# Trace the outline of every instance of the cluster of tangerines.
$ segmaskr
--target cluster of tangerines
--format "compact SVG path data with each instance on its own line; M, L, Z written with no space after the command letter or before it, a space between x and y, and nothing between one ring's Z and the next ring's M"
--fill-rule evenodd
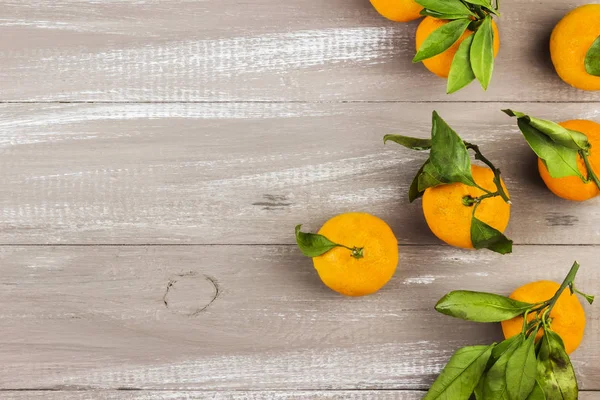
M582 296L592 304L593 297L576 290L574 282L579 265L575 263L562 284L548 281L533 282L519 288L508 297L482 292L455 291L445 295L435 307L439 312L462 319L479 322L501 322L506 340L497 345L464 347L456 352L424 399L469 399L473 394L478 400L499 399L519 400L578 399L577 381L568 355L578 347L582 340L586 323L584 310L576 295ZM429 155L415 176L408 193L410 203L421 197L424 217L432 233L447 244L466 249L487 249L501 254L512 253L512 241L503 234L509 223L511 199L498 168L485 156L477 145L464 141L434 110L430 138L426 139L397 135L385 135L384 142L391 141L415 151L429 151ZM417 30L415 62L422 61L426 68L440 77L448 78L448 93L457 91L477 79L485 90L491 79L494 59L500 47L499 32L493 18L500 15L498 2L493 0L370 0L379 13L393 21L404 22L424 17ZM349 296L362 296L376 292L393 277L399 260L398 242L390 227L381 219L366 213L345 213L332 218L324 224L317 234L302 232L299 224L295 230L297 244L304 255L312 258L321 280L334 291ZM515 119L524 138L538 158L539 174L549 190L559 197L572 201L585 201L600 196L600 124L587 120L572 120L558 123L510 110L502 110ZM563 80L581 90L600 90L600 4L592 4L574 9L559 22L552 33L550 51L556 71ZM481 165L471 164L471 154Z
M476 77L481 82L479 70L484 69L487 62L487 68L493 69L492 47L494 58L498 53L500 46L500 37L498 27L492 18L500 15L497 7L488 8L482 5L493 3L487 0L466 0L467 5L473 7L462 7L457 3L432 0L370 0L375 9L382 15L390 20L398 22L407 22L423 18L416 31L416 42L417 56L414 61L422 61L425 67L438 76L456 81L448 83L448 93L453 92L463 87ZM600 42L598 38L600 27L600 4L588 4L571 11L555 26L550 39L550 54L557 73L567 83L578 89L595 91L600 89ZM477 23L486 19L490 19L492 28L489 34L492 38L493 45L488 49L490 54L487 61L478 53L487 51L484 46L477 47L463 42L477 41L478 35L483 37L482 26ZM465 64L467 45L471 45L469 57L473 68ZM419 57L419 53L429 50L436 42L435 51L427 51L428 58ZM460 20L472 20L468 25L460 25ZM486 88L489 81L480 83ZM464 46L465 52L460 51ZM474 77L470 69L475 72Z

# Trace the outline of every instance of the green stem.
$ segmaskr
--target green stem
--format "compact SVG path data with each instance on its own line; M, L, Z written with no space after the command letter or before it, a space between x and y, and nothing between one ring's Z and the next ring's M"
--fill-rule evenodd
M493 163L482 154L478 146L464 141L466 148L475 151L475 159L479 160L488 166L492 170L494 174L494 178L493 180L496 186L497 190L497 195L501 196L504 201L509 204L512 204L509 197L502 186L500 177L501 173L499 169L494 166ZM482 188L477 185L477 187L483 190L489 194L490 192Z
M364 249L363 247L359 248L358 247L354 247L350 248L350 247L344 245L338 244L338 246L345 248L351 251L351 255L356 259L360 259L364 257L364 252L363 254Z
M527 310L524 314L523 318L524 318L522 330L522 334L524 334L524 336L529 329L530 329L529 324L527 318L531 310ZM532 322L534 322L533 320Z
M584 161L587 171L588 175L587 177L588 181L593 180L599 190L600 188L600 181L594 172L591 165L589 158L589 151L580 151L580 155L581 155Z
M552 299L550 299L548 303L548 307L544 313L545 314L549 313L553 308L561 295L566 288L572 286L577 273L580 266L576 261L572 267L565 279L555 294Z

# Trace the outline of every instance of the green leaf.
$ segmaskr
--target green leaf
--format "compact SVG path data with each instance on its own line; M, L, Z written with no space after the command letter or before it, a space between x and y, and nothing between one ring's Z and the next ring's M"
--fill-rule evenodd
M479 5L489 9L490 8L492 8L492 5L490 0L463 0L467 3L473 4L475 5Z
M446 14L423 8L425 9L421 10L420 14L424 16L430 16L438 19L451 20L463 19L467 17L465 14Z
M453 59L448 77L447 88L447 93L450 94L455 92L463 88L473 81L475 78L471 65L470 56L470 50L473 40L473 35L470 35L461 43Z
M487 90L493 73L494 65L494 33L492 25L492 18L488 15L474 34L474 38L471 46L470 53L471 66L475 76L481 84L485 91Z
M587 52L585 59L585 66L586 72L592 75L596 76L600 76L600 35L594 42Z
M484 399L489 400L508 400L508 387L506 379L507 365L509 360L516 350L523 343L524 337L523 335L519 335L510 345L507 349L490 369L485 377L483 391Z
M475 397L476 400L482 400L484 399L483 395L483 391L484 383L485 376L482 376L479 381L475 388L473 393ZM488 364L489 366L489 362L488 360Z
M557 334L550 330L546 330L541 342L538 358L537 369L538 381L548 400L576 400L578 397L578 386L576 376L572 365L570 359L565 350L563 342Z
M526 140L534 152L543 160L549 171L550 175L554 178L560 178L570 176L577 176L583 179L578 167L577 159L578 155L578 150L568 148L558 144L541 132L533 127L523 119L519 117L518 125Z
M475 186L471 171L470 155L463 141L453 129L434 111L432 118L432 146L430 156L430 161L433 168L429 172L435 170L441 178L440 181L447 183L460 182L470 186Z
M452 15L462 15L464 19L466 17L475 16L475 14L463 3L459 0L417 0L415 1L426 9L437 12L441 14Z
M459 19L447 23L438 28L427 37L418 50L413 60L415 63L435 56L445 51L458 41L469 25L472 21L469 19Z
M430 150L432 143L431 139L422 139L399 135L388 134L384 136L384 145L387 141L391 141L413 150Z
M322 235L309 233L300 232L302 224L295 227L295 232L297 244L303 254L309 257L316 257L321 255L338 246L339 245L331 241Z
M567 129L556 123L548 120L539 119L522 113L509 110L503 110L507 115L516 117L523 120L537 130L549 137L553 141L558 144L571 149L580 150L588 150L591 146L586 135L580 132Z
M522 314L534 306L531 304L517 301L500 295L489 293L459 290L448 293L436 304L435 309L440 313L465 320L479 322L499 322L511 319Z
M492 355L490 359L490 363L494 363L507 351L512 347L514 342L517 341L523 342L523 338L521 334L518 334L507 339L501 342L496 346L492 352ZM490 366L492 364L487 364Z
M415 201L417 199L423 196L424 192L419 189L419 180L423 172L425 165L425 163L419 170L413 179L409 189L409 202L411 203Z
M437 186L448 182L439 172L436 167L432 165L430 158L424 163L422 172L419 176L418 183L418 191L423 192L428 188Z
M468 400L484 372L494 345L489 346L471 346L462 348L455 352L437 379L433 384L423 400L433 400L437 399L444 400L448 399L457 400Z
M527 400L546 400L546 396L542 388L537 380L536 381L534 387L532 391L527 398Z
M512 252L512 247L513 241L509 239L501 232L475 217L473 215L471 225L471 240L475 249L480 249L485 248L500 254L507 254Z
M529 338L524 341L514 352L507 362L506 373L506 381L511 384L507 386L508 390L508 398L511 400L526 400L534 388L536 381L537 363L535 351L535 334L532 334Z

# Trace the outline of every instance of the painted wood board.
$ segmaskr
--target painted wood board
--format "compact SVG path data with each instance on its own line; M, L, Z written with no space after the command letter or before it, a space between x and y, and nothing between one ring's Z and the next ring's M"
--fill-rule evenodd
M159 1L1 0L0 36L7 39L0 42L0 101L320 101L345 100L440 101L599 101L598 93L578 91L563 83L554 72L549 56L548 45L551 30L565 13L590 0L548 0L542 4L536 0L503 0L500 26L502 46L496 64L494 81L487 93L475 85L453 96L445 96L445 82L411 61L415 51L414 36L417 22L402 24L389 22L375 12L367 0L331 0L315 2L310 0L198 1L181 0Z
M77 391L47 391L19 392L9 391L3 392L4 400L42 399L47 400L183 400L201 399L206 400L306 400L415 400L422 399L424 392L414 391L279 391L275 392L269 391L260 392L254 391L234 391L230 392L224 391L213 392L207 391L96 391L85 392ZM579 399L584 400L595 400L600 399L600 392L580 392Z
M513 200L512 221L507 234L519 244L600 244L600 213L596 199L583 203L563 201L547 190L537 172L536 160L513 120L499 110L508 106L545 118L560 120L579 118L600 120L596 103L567 103L371 104L317 104L209 103L205 104L4 104L0 111L0 244L72 243L105 244L187 243L206 244L294 244L293 227L300 223L315 231L329 217L345 211L369 211L387 220L402 244L440 244L428 229L421 213L420 201L410 205L407 199L408 185L427 156L390 143L383 145L382 136L387 133L400 133L422 137L430 136L431 112L435 108L467 140L480 144L483 152L500 167Z
M439 246L400 246L400 267L391 282L377 294L361 298L347 298L330 291L321 283L309 259L302 256L295 246L0 246L0 295L2 336L0 350L0 389L27 389L86 390L128 388L132 389L281 390L427 389L457 347L501 340L498 324L477 324L456 320L433 311L433 305L449 290L462 288L507 294L526 282L543 279L562 281L575 258L582 264L577 286L585 292L600 293L596 246L517 246L513 255L503 257L489 252L462 251ZM585 305L589 329L580 349L572 355L582 390L600 390L600 347L598 307Z

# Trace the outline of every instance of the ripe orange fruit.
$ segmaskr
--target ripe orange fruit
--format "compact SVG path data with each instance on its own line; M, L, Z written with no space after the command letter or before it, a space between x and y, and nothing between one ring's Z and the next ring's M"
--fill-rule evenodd
M393 21L400 22L406 22L421 18L420 12L424 8L413 0L370 0L374 8L384 17Z
M566 352L570 354L579 346L583 338L586 323L586 319L584 310L576 295L572 295L567 288L561 295L549 315L551 319L550 328L561 337L565 345ZM550 281L537 281L522 286L513 292L509 297L515 300L531 303L543 302L552 298L560 286L558 283ZM505 338L509 338L522 332L523 318L520 316L515 318L501 323ZM528 315L528 320L534 319L534 314ZM539 330L537 338L539 339L542 335L542 330Z
M428 70L440 77L447 78L449 74L450 68L456 52L463 40L474 32L467 30L459 40L448 49L442 53L428 59L423 60L422 62ZM449 22L448 20L442 20L428 16L423 19L419 25L416 32L416 49L418 51L425 40L431 33L440 27ZM499 32L496 23L492 21L494 33L494 55L497 56L500 46Z
M550 38L550 54L556 71L562 80L576 88L584 90L600 90L600 76L595 76L588 73L585 68L585 58L589 49L600 34L600 4L589 4L577 8L568 13L555 27Z
M463 200L464 196L478 197L486 193L480 189L460 183L452 183L429 188L425 190L422 201L422 207L427 224L433 233L441 240L453 246L464 248L473 248L470 231L471 227L473 207L464 205ZM510 217L510 206L500 196L483 199L477 210L475 217L503 233L506 228ZM487 190L495 192L497 188L493 182L494 175L492 170L486 167L472 165L472 175L476 183ZM503 181L502 183L504 190L508 194Z
M360 296L374 293L384 286L394 274L399 260L397 239L388 225L380 219L367 213L346 213L334 217L327 221L318 232L333 242L352 248L362 248L362 258L355 258L349 249L342 247L336 247L322 255L313 258L314 266L323 282L334 291L349 296Z
M548 188L556 195L567 200L578 201L584 201L599 195L600 191L594 182L585 183L578 177L572 176L561 178L552 178L546 166L539 158L538 163L539 173ZM592 168L595 173L600 173L600 124L587 120L572 120L559 123L562 127L572 130L578 131L586 135L592 147L589 158ZM579 169L583 176L587 178L587 173L583 159L579 155L578 162Z

